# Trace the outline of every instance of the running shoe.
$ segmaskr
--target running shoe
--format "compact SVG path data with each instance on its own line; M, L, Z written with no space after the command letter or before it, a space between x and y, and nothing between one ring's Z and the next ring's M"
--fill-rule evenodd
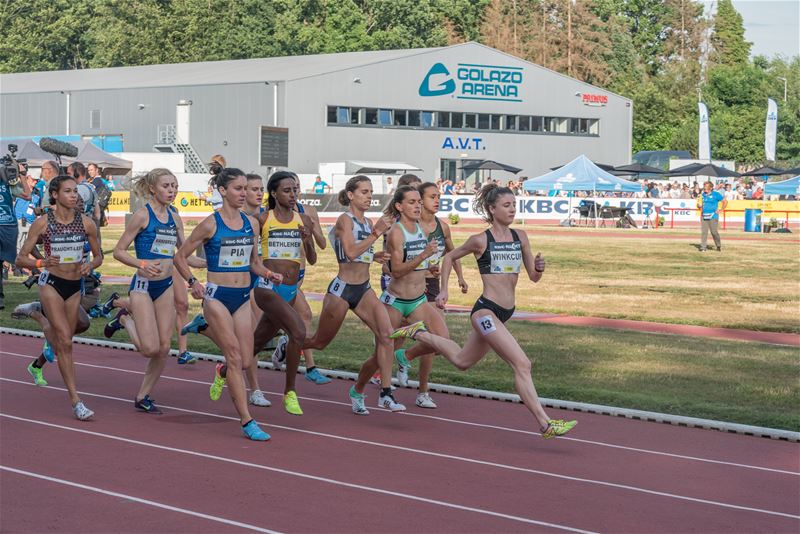
M73 407L73 412L76 418L82 421L88 420L92 418L94 414L94 412L87 408L82 401L78 401Z
M197 360L195 356L188 351L184 351L178 356L177 363L182 365L185 364L195 364Z
M143 399L139 400L134 399L134 405L136 409L143 412L157 414L161 414L162 412L155 404L149 395L145 395Z
M365 402L366 395L357 393L354 387L355 386L351 386L349 393L353 413L357 415L369 415L369 411L366 407Z
M321 374L317 368L315 368L305 374L305 378L309 381L314 383L318 385L323 385L331 382L331 379Z
M405 349L397 349L394 353L395 359L398 363L398 370L396 374L396 377L400 386L404 387L408 387L408 374L410 367L410 363L405 355Z
M38 300L33 302L19 305L15 307L10 316L15 319L21 319L28 318L35 312L41 312L42 309L41 304Z
M203 330L205 330L208 326L202 314L198 314L193 318L191 322L183 326L180 331L181 335L186 335L191 332L192 333L199 334Z
M380 408L384 408L388 409L393 412L398 412L405 411L406 407L396 401L391 393L387 395L379 394L378 407Z
M298 401L296 391L290 391L284 395L283 400L285 409L289 414L301 416L303 413Z
M55 353L52 348L49 342L45 339L42 350L42 354L48 362L52 363L55 359Z
M267 407L271 406L271 402L265 397L262 391L258 390L251 391L249 398L249 403L255 406L263 407Z
M113 292L105 302L101 306L102 315L106 317L110 316L114 308L114 301L120 298L120 296L117 292Z
M28 371L34 379L34 384L37 386L41 386L43 387L48 385L47 381L43 378L43 372L41 368L38 368L33 365L34 362L31 362L27 368Z
M121 322L121 318L129 313L126 309L120 309L117 313L113 320L108 323L107 324L104 329L104 336L109 339L119 330L124 328Z
M380 371L376 371L374 375L370 378L369 383L371 384L380 386L381 384L381 378Z
M285 361L286 355L286 349L288 342L288 336L282 335L279 339L277 344L271 356L271 360L273 365L275 369L281 369Z
M438 407L431 397L428 392L422 392L417 395L415 403L418 407L430 409L435 409Z
M541 436L545 439L549 439L554 437L563 435L570 431L577 423L576 419L571 421L558 420L549 420L547 428L541 432Z
M270 440L271 436L262 430L255 421L256 420L251 419L246 425L242 426L242 430L244 435L251 440L258 441L265 441Z
M427 329L422 321L420 321L404 327L402 327L394 331L390 336L391 339L404 338L408 338L415 339L415 337L418 333L427 331Z
M225 387L226 378L221 375L224 364L221 363L216 365L215 370L215 375L214 380L210 388L210 399L214 401L218 401L221 396L224 385Z

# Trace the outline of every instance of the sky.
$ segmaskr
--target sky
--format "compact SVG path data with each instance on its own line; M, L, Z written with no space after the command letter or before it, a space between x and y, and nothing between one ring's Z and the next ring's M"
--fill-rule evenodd
M742 16L745 29L745 39L753 44L751 50L751 56L762 55L769 57L780 55L789 58L800 54L800 0L733 0L734 7ZM717 1L704 1L705 12L716 11Z

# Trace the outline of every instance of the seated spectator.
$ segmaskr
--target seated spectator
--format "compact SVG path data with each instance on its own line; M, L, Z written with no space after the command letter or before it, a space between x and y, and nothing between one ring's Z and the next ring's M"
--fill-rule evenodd
M764 197L763 190L761 186L758 186L754 192L752 194L752 200L762 200Z

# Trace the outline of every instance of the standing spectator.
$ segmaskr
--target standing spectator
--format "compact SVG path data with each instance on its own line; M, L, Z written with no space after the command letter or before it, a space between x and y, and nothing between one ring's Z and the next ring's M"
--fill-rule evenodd
M112 193L115 189L114 183L110 176L106 178L103 177L100 168L94 163L89 163L87 167L88 179L95 188L97 195L97 201L100 211L99 226L107 226L107 218L106 214Z
M67 169L67 174L75 178L79 199L78 205L82 207L83 213L92 218L96 225L99 227L100 217L100 210L95 187L87 181L87 173L86 168L81 162L74 162L69 165Z
M693 198L690 190L688 184L683 184L682 188L680 192L680 197L678 198L685 199L689 199Z
M18 226L16 217L14 211L14 197L20 195L24 189L20 182L19 176L14 180L0 179L0 310L4 309L4 296L2 280L3 263L8 262L11 266L15 262L17 254L17 248Z
M759 185L752 194L752 200L761 200L764 198L763 191L762 187Z
M325 194L326 192L330 193L331 189L331 186L322 180L320 176L317 176L313 185L312 189L314 194ZM389 179L388 184L391 184L391 181Z
M724 198L726 201L735 200L737 199L737 195L736 191L732 188L731 184L727 184L725 185L724 194Z
M669 193L669 198L673 199L677 199L680 198L681 194L680 187L677 183L673 183L670 188Z
M476 194L480 191L481 187L478 181L476 180L472 188L472 194Z
M455 193L458 195L462 195L467 193L466 188L466 184L464 180L460 180L456 185L455 189Z
M391 176L387 176L386 179L386 194L390 195L394 193L395 187L394 183L393 185L393 180Z
M452 195L454 194L453 181L449 179L444 183L443 191L443 195Z
M704 189L702 194L698 201L698 207L701 208L701 244L699 250L703 253L707 248L707 241L709 230L711 233L718 251L721 251L721 241L718 229L720 203L722 203L721 209L725 211L728 201L720 191L714 191L712 182L708 181L704 183Z
M226 166L226 159L221 155L217 154L212 157L211 161L208 165L210 177L207 193L198 192L197 196L201 198L211 205L213 211L216 211L222 207L223 201L222 197L217 188L213 187L210 180L217 176ZM203 247L198 247L198 256L202 257L199 252L203 250Z

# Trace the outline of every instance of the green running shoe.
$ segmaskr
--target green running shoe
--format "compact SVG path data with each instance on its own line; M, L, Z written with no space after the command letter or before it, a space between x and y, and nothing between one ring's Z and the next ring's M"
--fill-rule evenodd
M216 364L215 371L215 375L214 380L210 388L210 400L217 401L221 397L222 391L224 387L226 382L226 378L221 375L224 364Z
M28 372L30 373L34 380L34 384L38 386L42 386L43 387L48 385L48 383L43 377L43 373L41 368L38 368L33 365L34 362L31 362L27 368Z
M577 425L577 421L575 420L570 421L558 420L549 420L547 428L540 433L544 439L550 439L557 436L561 436L570 431L573 427Z
M290 414L299 416L304 415L298 401L296 391L290 391L285 394L283 398L285 410Z
M415 337L418 333L427 331L427 329L422 321L419 321L408 326L400 328L396 330L390 335L390 339L404 338L408 338L415 339Z

